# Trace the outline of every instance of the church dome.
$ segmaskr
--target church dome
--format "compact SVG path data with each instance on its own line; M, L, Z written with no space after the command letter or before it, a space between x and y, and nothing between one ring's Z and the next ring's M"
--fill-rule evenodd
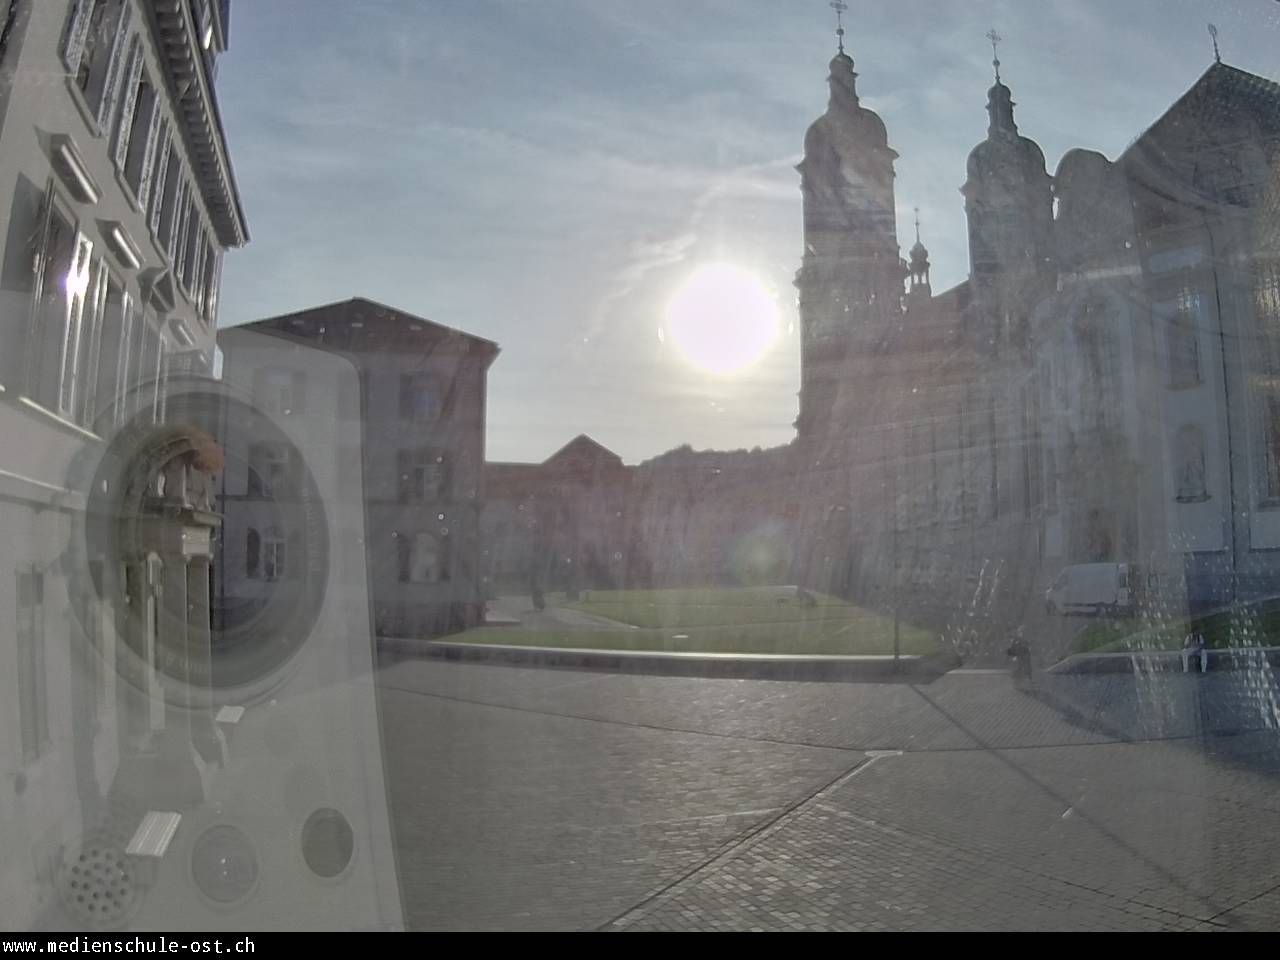
M877 114L861 105L856 90L856 73L853 59L844 53L838 53L830 62L829 82L831 94L827 112L811 125L806 136L806 150L822 146L822 141L834 139L844 144L888 151L887 130L883 121Z
M1021 179L1047 176L1045 157L1041 148L1034 140L1020 135L1013 114L1014 103L1009 87L997 80L988 93L989 130L987 139L975 146L968 157L967 170L970 181L1012 175Z

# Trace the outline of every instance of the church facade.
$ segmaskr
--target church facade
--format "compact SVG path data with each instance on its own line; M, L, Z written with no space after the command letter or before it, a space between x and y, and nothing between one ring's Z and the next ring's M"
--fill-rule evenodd
M1023 622L1063 566L1091 561L1134 564L1152 604L1184 613L1271 595L1279 582L1280 383L1275 376L1280 320L1276 214L1280 195L1280 85L1217 61L1114 162L1091 150L1070 150L1051 176L1042 151L1015 123L1012 91L999 77L988 92L989 135L971 151L961 191L968 221L970 277L953 289L933 293L928 252L918 236L906 259L899 255L892 151L884 122L859 102L853 60L842 51L830 63L829 109L809 129L799 170L804 203L805 254L797 279L802 337L800 413L790 455L804 501L792 530L798 583L863 600L904 596L923 618L949 621L980 608L999 619Z

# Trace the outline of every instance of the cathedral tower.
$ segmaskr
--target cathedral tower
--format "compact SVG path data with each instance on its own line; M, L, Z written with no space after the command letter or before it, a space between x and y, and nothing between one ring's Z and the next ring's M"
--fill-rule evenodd
M844 52L842 28L839 51L830 63L828 110L808 129L804 158L797 168L802 180L805 251L797 280L802 338L800 412L797 427L801 440L813 437L830 423L841 382L848 377L847 361L858 348L858 339L880 336L887 324L901 315L903 277L895 225L894 162L898 155L888 146L885 125L878 115L859 104L853 60Z
M972 281L976 299L993 326L990 333L997 342L1023 334L1029 311L1052 278L1051 252L1053 211L1052 184L1041 148L1032 140L1019 134L1014 118L1011 90L1000 79L998 55L994 60L996 81L988 93L989 130L987 138L974 148L968 158L968 178L962 189L966 201ZM993 30L988 36L995 50L1000 38Z

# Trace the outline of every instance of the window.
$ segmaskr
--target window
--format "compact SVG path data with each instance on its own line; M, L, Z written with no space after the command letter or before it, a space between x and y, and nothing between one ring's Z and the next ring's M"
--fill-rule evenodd
M203 251L202 244L205 233L201 218L197 192L188 186L186 209L183 221L178 260L176 270L183 289L194 301L199 283L199 271L202 265Z
M203 274L207 234L198 217L193 212L193 235L190 239L189 246L191 251L186 288L197 311L197 315L203 315Z
M447 581L449 577L447 558L448 537L438 537L429 533L418 533L411 537L404 534L396 534L399 581L409 583L434 583Z
M183 212L186 208L187 184L182 174L180 161L176 147L171 152L167 179L166 194L161 215L159 239L171 263L176 264L180 243L183 220Z
M1254 267L1254 297L1255 317L1258 333L1258 354L1259 376L1256 380L1261 410L1261 428L1266 468L1266 495L1268 499L1280 499L1280 259L1258 259Z
M445 497L447 485L447 469L443 455L427 449L402 450L398 453L399 497L400 503L421 503Z
M283 578L285 572L286 554L286 543L278 531L273 528L267 531L262 541L262 564L263 578L268 581L275 581Z
M143 146L142 167L136 192L140 207L147 213L149 227L154 231L154 219L160 197L160 183L163 166L167 161L170 135L168 121L164 117L159 105L159 93L153 93L152 117Z
M1254 273L1254 301L1256 321L1260 336L1262 349L1260 358L1262 371L1269 376L1280 376L1280 260L1260 259L1255 262Z
M199 230L197 237L196 250L193 259L189 288L196 310L197 316L203 318L204 314L204 272L206 261L207 235L204 230Z
M278 368L265 368L255 372L254 395L255 401L264 412L272 414L286 415L298 413L302 410L305 388L305 372Z
M91 244L86 238L76 235L70 219L50 194L42 241L38 246L36 292L31 341L32 351L28 366L28 395L49 409L70 414L74 399L74 375L85 300L89 292Z
M1175 480L1177 500L1181 502L1195 502L1207 499L1204 435L1200 426L1189 425L1181 428L1176 435L1175 453L1176 475Z
M39 572L25 571L17 573L16 593L18 666L18 692L21 740L24 762L30 762L38 758L49 739L47 697L47 680L45 671L43 575Z
M145 387L151 396L152 416L155 423L160 421L161 387L161 376L163 361L163 344L161 336L155 328L153 318L144 319L144 331L141 340L139 378L139 385Z
M85 306L81 335L76 346L78 361L74 364L75 394L72 406L68 407L77 422L87 426L91 424L97 412L96 403L104 319L109 274L105 261L99 261L95 268L90 293Z
M268 498L279 498L289 494L291 481L290 460L288 449L281 444L256 444L250 447L248 482L248 496Z
M154 328L154 317L148 315L141 318L141 335L137 338L138 342L136 363L137 375L136 386L152 388L158 360L159 337Z
M108 274L106 283L101 342L99 357L96 407L98 411L113 410L112 421L119 424L122 414L120 403L127 389L132 371L130 365L130 351L132 342L133 304L130 295L123 288L119 280Z
M150 154L154 151L159 129L160 110L157 94L141 65L141 45L135 48L136 66L131 67L130 84L122 112L116 144L115 160L140 207L145 209L147 199L143 193L144 171L149 165Z
M211 239L207 247L204 279L203 314L210 326L216 326L218 313L218 298L222 261L221 254L215 242Z
M0 275L0 288L7 303L30 305L34 303L40 272L40 254L47 217L47 193L45 188L19 173L10 212ZM8 309L0 312L0 335L7 346L0 353L0 382L11 387L22 384L26 380L28 359L25 347L32 317L30 310Z
M58 411L71 419L75 419L82 366L86 315L93 312L93 294L90 288L90 266L92 246L84 237L78 237L74 267L66 282L67 308L65 330L61 332L61 367L58 377Z
M1196 386L1201 383L1199 340L1198 336L1200 299L1199 294L1190 290L1184 290L1179 294L1175 314L1169 319L1167 337L1169 355L1170 385L1173 389Z
M1269 499L1280 499L1280 396L1272 395L1265 398L1265 423L1267 486L1267 495Z
M151 200L151 215L150 226L161 246L168 252L173 228L173 213L176 208L176 195L180 181L180 164L176 147L172 142L172 131L166 128L165 143L158 152L156 181Z
M440 413L440 396L437 378L430 374L418 372L401 374L399 410L401 418L421 422L428 422L435 419Z
M167 342L162 337L159 341L156 374L156 389L154 405L154 419L156 423L164 423L167 417L167 390L171 364L171 351Z
M250 528L246 534L246 577L253 579L258 577L260 568L261 554L261 539L259 533L254 529Z
M178 210L178 245L175 251L174 270L183 289L187 289L187 280L191 272L191 245L195 238L191 233L197 228L196 203L192 197L193 189L189 182L183 189L182 209Z
M118 71L118 51L123 45L120 39L126 32L131 9L123 0L75 0L63 44L63 58L73 82L97 117L105 130L104 115L109 116L108 93L111 86L112 73Z

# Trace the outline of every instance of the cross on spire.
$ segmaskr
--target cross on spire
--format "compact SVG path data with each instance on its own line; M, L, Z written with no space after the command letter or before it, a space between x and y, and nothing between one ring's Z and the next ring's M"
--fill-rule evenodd
M1005 39L993 28L984 35L991 43L993 51L993 65L995 69L995 78L998 84L1000 81L1000 61L998 57L998 45Z
M918 206L914 208L915 218L915 231L917 244L921 242L920 231L920 211Z
M1221 58L1218 40L1218 29L1214 23L1208 23L1208 31L1212 39L1214 52L1215 62L1221 63Z
M848 4L842 0L830 0L829 6L836 11L837 17L837 32L839 53L844 54L843 40L845 33L843 25L843 14L848 8Z

